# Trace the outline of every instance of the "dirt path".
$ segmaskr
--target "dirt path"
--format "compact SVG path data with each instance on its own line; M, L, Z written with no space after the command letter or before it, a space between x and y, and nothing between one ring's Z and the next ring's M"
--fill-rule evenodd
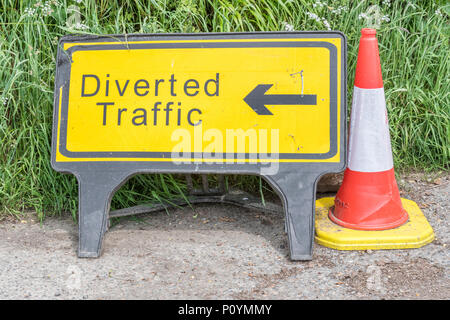
M22 221L7 221L0 224L0 299L260 299L450 299L449 260L449 207L450 175L428 181L424 178L409 176L398 180L403 197L415 200L420 206L435 231L436 241L420 249L367 251L337 251L315 244L313 260L308 262L293 262L289 260L286 236L284 232L284 216L275 214L265 214L225 205L200 205L195 207L195 212L186 208L127 218L112 227L105 237L103 256L99 259L80 259L76 258L77 228L70 218L49 218L41 225L33 221L33 215Z

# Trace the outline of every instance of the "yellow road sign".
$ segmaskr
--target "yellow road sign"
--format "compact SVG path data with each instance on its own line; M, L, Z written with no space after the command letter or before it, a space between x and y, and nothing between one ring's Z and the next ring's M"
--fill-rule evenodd
M235 161L236 155L242 155L246 162L340 162L340 131L341 97L343 72L342 57L344 45L343 37L336 33L322 37L319 33L313 36L280 34L254 38L234 36L211 39L190 37L124 42L102 40L64 41L60 44L71 59L70 70L64 76L67 80L57 91L57 140L55 162L112 161L169 161L179 159L202 161Z
M52 145L52 166L56 171L74 173L79 183L79 257L98 257L101 251L103 235L107 229L110 201L114 192L130 177L140 173L255 174L264 178L282 198L291 260L311 260L314 231L314 213L315 189L318 180L324 173L342 171L346 162L346 39L340 32L256 32L248 33L82 36L70 36L62 38L57 49Z

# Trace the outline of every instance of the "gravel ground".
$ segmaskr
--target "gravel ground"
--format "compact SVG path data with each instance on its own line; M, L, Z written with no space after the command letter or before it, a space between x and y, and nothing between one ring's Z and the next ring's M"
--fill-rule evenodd
M430 244L418 249L398 250L338 251L315 244L313 261L293 262L288 259L287 237L284 231L284 216L279 214L267 214L226 205L196 205L194 210L187 208L125 218L112 227L105 237L103 256L99 259L77 259L76 252L78 238L76 224L66 215L60 218L47 218L41 226L32 214L20 221L8 219L0 224L0 299L450 299L449 260L449 207L450 175L426 179L425 175L408 175L398 180L402 196L418 203L435 231L436 239Z

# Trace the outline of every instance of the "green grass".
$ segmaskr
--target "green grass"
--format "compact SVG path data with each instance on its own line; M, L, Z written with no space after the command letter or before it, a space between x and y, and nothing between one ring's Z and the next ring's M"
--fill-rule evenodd
M57 173L50 167L50 152L56 46L59 37L77 31L67 27L65 21L75 13L67 8L72 5L79 6L81 22L89 28L78 32L92 34L207 32L269 31L284 30L289 23L295 30L327 30L326 23L333 29L343 31L348 39L348 101L350 107L360 28L365 27L366 20L358 18L375 2L390 21L382 21L378 35L395 163L397 168L413 168L419 170L447 170L450 156L449 52L449 6L444 7L444 2L426 1L390 1L391 5L378 1L329 1L327 6L304 0L227 0L165 0L128 0L69 1L48 1L52 12L47 16L39 1L0 0L0 212L15 214L28 209L35 210L41 219L46 214L70 212L75 216L77 208L77 184L74 176ZM133 178L118 191L113 200L112 207L117 208L144 202L166 201L187 190L182 176L160 175L141 175ZM263 188L258 177L229 177L228 183L258 193ZM26 14L29 7L37 9L32 17ZM315 13L321 20L313 20L308 13ZM340 12L335 12L339 6L347 6Z

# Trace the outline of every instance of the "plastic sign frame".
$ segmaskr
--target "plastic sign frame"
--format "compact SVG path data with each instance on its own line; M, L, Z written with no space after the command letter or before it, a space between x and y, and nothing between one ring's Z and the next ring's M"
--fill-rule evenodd
M76 175L79 185L79 241L78 256L83 257L98 257L101 253L103 236L108 227L108 214L113 193L133 175L144 173L248 174L262 176L279 195L283 203L291 260L312 260L316 183L324 173L343 171L347 154L346 127L346 38L341 32L325 32L279 32L117 35L91 36L65 36L59 41L55 82L51 164L55 170Z

